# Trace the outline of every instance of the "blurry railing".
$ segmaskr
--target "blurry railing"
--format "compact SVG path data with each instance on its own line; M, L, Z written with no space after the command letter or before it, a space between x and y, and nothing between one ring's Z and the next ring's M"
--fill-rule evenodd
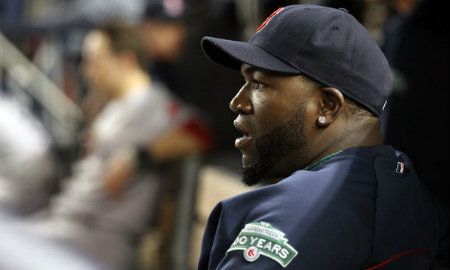
M0 32L0 70L7 76L0 79L10 81L17 86L14 90L21 91L39 102L48 117L43 122L55 142L57 146L66 146L73 143L82 117L82 113L78 106L68 98L66 96L61 89L57 86L29 60Z
M208 217L213 208L219 201L253 189L243 185L239 180L239 176L219 167L210 165L203 165L197 155L185 157L177 162L172 162L165 169L165 175L159 203L155 226L149 230L142 240L139 252L139 270L152 270L156 269L173 270L187 270L196 269L199 258L202 239Z

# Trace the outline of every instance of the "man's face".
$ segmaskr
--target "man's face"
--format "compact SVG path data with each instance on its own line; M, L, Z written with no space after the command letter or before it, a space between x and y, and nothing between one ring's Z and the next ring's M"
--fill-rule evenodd
M117 86L117 81L120 77L120 67L122 66L120 62L120 57L112 52L107 36L100 32L96 31L89 33L84 42L83 49L83 75L92 89L108 96L112 94Z
M303 76L291 76L269 73L258 70L245 64L240 68L245 81L244 85L230 103L230 109L239 114L234 123L235 127L245 135L236 139L235 146L242 152L243 182L249 185L255 184L264 179L286 177L298 169L300 164L304 163L303 158L308 144L310 132L308 128L314 119L308 116L313 108L308 105L312 95L317 94L314 88L315 84Z

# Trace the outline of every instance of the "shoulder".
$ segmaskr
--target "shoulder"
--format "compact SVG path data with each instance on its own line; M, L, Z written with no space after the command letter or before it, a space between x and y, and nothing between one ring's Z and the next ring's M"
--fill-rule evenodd
M391 147L382 146L370 148L358 148L347 150L310 171L301 170L276 184L251 191L221 202L211 216L209 227L209 237L205 238L207 254L202 260L211 269L297 269L362 269L370 257L373 263L388 258L388 254L396 254L414 246L426 246L421 243L430 238L428 234L419 237L417 231L424 231L427 226L434 229L434 217L430 214L415 220L420 214L433 213L432 208L425 197L421 198L422 192L412 167L407 171L397 170L398 162L410 167L406 158ZM412 224L423 224L420 226L412 226ZM410 198L416 198L412 204Z
M371 214L373 210L373 200L374 186L368 185L368 188L359 190L355 187L354 192L343 186L366 185L355 180L352 184L348 180L353 177L351 172L347 175L340 173L348 164L343 160L338 160L331 168L327 166L317 171L299 171L278 183L251 191L221 202L212 213L209 226L215 232L210 234L209 239L213 241L211 255L212 264L213 268L226 263L243 270L241 263L247 263L252 260L252 254L259 252L260 257L253 262L253 267L260 269L276 269L289 266L288 269L296 269L300 267L307 269L331 269L335 263L333 257L326 256L318 263L316 259L322 257L324 245L335 252L336 256L344 255L344 266L350 268L356 268L350 262L356 262L355 257L362 258L368 256L370 244ZM356 203L359 207L353 207L352 203ZM370 181L366 176L363 181ZM245 252L249 252L245 258ZM355 246L361 247L356 250ZM319 266L323 268L312 268Z
M301 217L303 212L307 212L309 208L314 208L316 213L320 206L327 206L329 202L340 200L348 202L354 200L354 196L361 195L365 196L375 190L376 173L374 169L375 164L373 156L366 156L353 152L348 152L340 154L311 170L300 170L295 172L290 176L275 184L266 186L235 196L220 203L220 211L221 215L228 215L228 211L233 211L233 218L240 218L251 221L266 213L276 212L276 215L281 215L292 216L292 212Z

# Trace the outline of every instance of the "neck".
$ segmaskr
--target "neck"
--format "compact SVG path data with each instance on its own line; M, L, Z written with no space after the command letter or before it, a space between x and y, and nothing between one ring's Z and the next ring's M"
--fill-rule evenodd
M368 147L383 144L383 140L380 127L379 118L372 117L352 127L349 127L344 134L343 144L346 148L357 147Z
M118 86L117 90L114 92L113 99L119 99L135 91L139 91L140 89L144 89L148 87L150 85L151 81L147 73L141 70L133 70L123 74L123 79L119 85Z
M347 149L357 147L369 147L383 144L383 141L378 118L373 117L351 126L347 125L343 127L341 132L337 132L336 130L328 130L329 134L336 134L338 135L324 136L319 136L322 138L315 143L318 143L313 147L321 150L316 151L314 155L307 160L311 160L304 166L310 166L325 157L344 150ZM321 148L317 144L322 145Z

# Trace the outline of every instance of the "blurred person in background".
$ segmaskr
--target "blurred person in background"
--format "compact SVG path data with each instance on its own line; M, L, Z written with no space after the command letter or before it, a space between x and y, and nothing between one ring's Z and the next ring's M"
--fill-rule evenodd
M54 187L55 163L51 148L51 138L39 121L17 101L10 96L0 93L0 207L1 209L8 212L13 215L27 215L45 206Z
M172 92L176 93L178 96L183 97L188 94L182 87L182 83L180 80L179 71L177 67L177 63L184 51L185 40L187 34L187 30L182 17L184 9L183 1L174 1L177 5L168 5L161 1L150 1L145 10L142 22L142 26L143 39L145 46L146 52L151 61L149 65L149 71L152 77L168 86Z
M208 130L194 112L181 102L173 98L164 86L153 81L146 72L141 41L137 29L120 23L113 23L92 31L86 36L83 47L83 70L85 78L92 89L107 97L107 103L90 126L85 157L75 164L72 176L65 181L62 191L53 201L47 210L29 220L29 227L36 233L51 239L56 239L75 248L111 269L128 269L134 262L136 238L144 231L152 215L158 189L161 179L155 170L138 171L138 152L143 151L156 163L176 158L184 155L203 152L210 148L210 142Z
M231 162L228 158L223 159L224 152L230 153L233 146L230 142L237 135L234 129L222 123L232 121L233 115L222 102L232 97L226 90L238 86L240 82L239 76L227 71L219 73L218 67L212 67L203 56L198 44L203 35L215 33L226 33L231 37L237 37L240 32L237 22L235 0L193 1L163 0L156 0L156 4L150 3L145 13L146 17L144 24L148 26L147 30L162 29L162 25L171 32L171 46L165 45L171 48L172 57L161 58L162 54L155 56L164 61L164 65L157 63L156 69L151 68L159 78L173 80L168 84L182 99L193 105L211 118L211 125L214 132L215 144L214 151L208 157L209 163L218 161L226 166ZM232 162L239 163L239 156L232 151ZM159 35L168 36L167 32ZM164 51L169 52L168 47Z
M28 229L19 217L5 213L0 208L0 233L1 237L0 246L0 270L58 270L62 269L67 270L110 270L87 258L88 257L65 245L62 245L56 241L51 241L32 233Z

